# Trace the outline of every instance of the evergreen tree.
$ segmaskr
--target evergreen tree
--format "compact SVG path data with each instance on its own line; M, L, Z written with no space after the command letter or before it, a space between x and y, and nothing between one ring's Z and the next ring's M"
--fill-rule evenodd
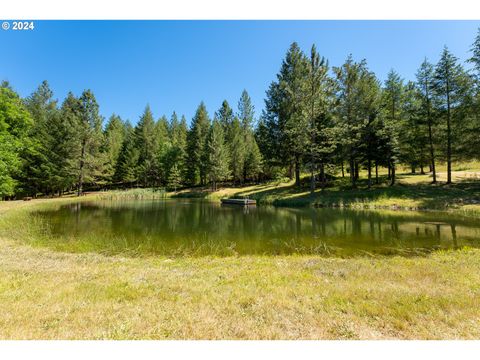
M225 142L223 128L219 121L215 119L212 124L209 131L206 144L207 164L206 163L207 179L211 182L213 191L217 191L217 183L226 179L230 174L228 163L229 163L228 152Z
M106 125L104 133L104 142L102 147L102 151L105 155L104 174L107 183L113 183L118 160L126 134L125 122L118 116L113 114L109 119Z
M306 85L305 108L308 115L308 157L310 165L311 178L310 189L312 194L315 189L315 174L317 170L317 163L320 162L321 181L323 187L325 184L325 175L324 168L336 146L335 136L332 127L328 112L331 110L333 90L333 84L328 75L329 68L327 60L319 55L316 49L315 45L312 45L308 68L308 72L306 80Z
M177 193L177 189L181 184L181 172L178 167L175 163L170 170L169 176L168 179L168 185L169 189L173 189L175 193L176 191Z
M439 101L439 107L440 113L444 120L446 125L445 137L446 139L447 184L453 183L451 175L452 169L453 146L457 145L461 138L462 123L465 119L465 113L462 108L466 101L468 89L468 78L462 66L458 63L458 59L445 47L443 51L440 59L435 69L434 82L434 89Z
M220 108L216 113L215 111L214 117L218 119L223 128L227 143L231 141L230 134L231 136L231 132L230 128L232 124L234 116L233 115L233 111L229 104L226 100L224 100Z
M206 165L204 160L206 140L210 126L210 122L206 108L203 102L201 102L192 121L190 129L187 136L187 149L185 161L186 166L185 169L186 174L185 175L186 182L190 185L195 185L199 183L203 185L206 183Z
M258 181L259 174L260 174L262 169L263 159L260 150L253 133L248 133L246 143L247 152L246 153L244 165L244 182L246 179L250 179Z
M467 61L473 65L473 85L471 90L472 94L470 115L471 115L469 123L466 126L466 132L467 136L463 141L464 147L463 152L470 158L476 159L480 158L480 136L476 135L480 133L480 28L479 28L474 42L471 47L472 57Z
M80 97L79 102L80 106L77 127L77 133L80 144L80 152L78 164L78 195L82 195L84 183L95 183L101 175L103 160L100 156L100 148L102 140L102 119L99 114L99 107L94 95L90 90L85 90Z
M384 95L385 119L385 125L386 135L388 139L388 151L386 155L388 163L389 173L391 181L390 185L394 185L396 178L396 169L399 153L399 126L402 116L403 96L404 88L403 79L392 69L388 74L385 82Z
M168 157L170 152L172 148L172 140L169 134L169 123L166 116L162 116L155 125L155 129L156 153L156 167L154 176L157 183L165 184L168 179L169 161Z
M433 130L435 126L435 118L433 115L432 103L433 75L433 65L431 64L425 59L416 74L417 86L419 90L420 100L420 113L423 119L422 123L426 125L428 133L428 142L430 166L433 178L432 183L437 183L434 141Z
M143 186L150 186L154 185L158 168L157 164L158 160L157 158L158 150L154 118L149 106L148 104L135 128L135 146L138 150L138 162L136 168L136 177Z
M117 183L121 183L125 185L132 185L138 181L137 174L137 170L136 172L139 156L139 150L136 145L136 140L135 131L131 124L127 121L125 125L125 138L122 144L121 150L120 150L114 176L114 178Z
M424 129L421 113L421 96L419 93L417 88L413 82L408 82L405 87L404 91L403 108L402 107L403 118L398 131L401 133L400 150L400 158L403 163L411 165L412 173L416 172L416 167L420 167L422 173L424 173L423 167L427 162L426 147L427 141L427 133Z
M31 127L29 137L31 141L31 145L23 155L24 160L25 158L22 182L29 193L35 195L39 192L48 193L57 187L56 181L53 177L56 164L53 158L54 154L53 144L59 140L55 138L54 128L57 112L57 103L53 98L53 93L50 88L47 81L43 81L36 91L25 100L25 104L31 115L33 120L33 126Z
M305 80L308 69L306 58L296 43L292 43L282 63L281 69L277 76L277 81L272 83L267 93L267 98L265 102L266 111L265 116L267 125L270 133L269 137L277 144L273 147L277 150L274 155L278 163L286 164L290 164L290 177L292 177L292 164L295 169L295 185L300 186L300 175L302 160L306 150L304 145L308 139L307 122L304 110L305 84Z
M333 68L336 78L336 89L337 105L335 109L336 123L336 127L335 132L340 140L339 144L342 158L348 160L351 182L353 187L355 187L357 178L356 171L358 164L362 157L364 150L362 139L370 115L369 104L373 102L370 86L372 83L372 75L368 70L366 62L364 59L359 63L353 61L351 54L342 66Z
M245 150L243 169L243 182L247 181L247 178L257 178L261 168L262 159L260 151L254 135L254 122L255 110L250 97L247 91L243 89L238 105L238 117L241 123L243 135L243 142Z
M234 183L238 182L242 182L244 178L244 168L246 155L245 138L243 129L239 119L235 117L232 122L229 128L230 138L226 145L229 149L230 157L230 173L232 174Z

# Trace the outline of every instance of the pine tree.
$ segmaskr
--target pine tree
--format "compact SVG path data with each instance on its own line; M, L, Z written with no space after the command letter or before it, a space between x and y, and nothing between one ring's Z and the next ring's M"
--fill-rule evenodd
M177 192L177 188L181 185L181 172L178 167L175 163L170 170L169 176L168 179L168 185L169 189L173 189L175 191L173 192Z
M315 190L315 175L317 168L317 163L320 163L322 187L325 185L325 175L324 168L336 146L335 138L328 113L331 109L333 90L333 84L328 75L329 68L327 60L319 55L316 49L315 45L312 45L308 68L308 73L306 79L306 85L305 108L308 115L308 160L310 164L311 179L310 188L312 194Z
M373 75L369 72L365 59L358 63L354 61L351 54L342 66L333 68L336 78L336 89L337 105L335 109L336 122L335 131L336 136L340 140L339 145L342 153L341 158L345 158L348 162L352 187L356 187L356 170L365 150L362 140L368 121L370 114L369 104L374 102L374 93L370 87L373 82Z
M440 59L435 69L434 82L434 89L439 101L439 109L445 120L446 126L446 151L447 173L447 184L452 183L452 166L453 146L458 145L459 137L461 133L462 121L466 119L462 107L467 99L468 85L468 78L462 67L458 62L458 60L445 46Z
M138 181L136 168L138 163L139 154L139 150L136 145L135 131L131 124L127 121L125 125L125 138L122 144L121 150L120 150L116 167L114 177L115 182L124 184L125 185L132 185Z
M240 119L243 133L243 142L245 150L243 169L243 182L247 182L247 178L257 178L261 169L262 159L259 148L254 135L254 122L255 110L250 97L247 91L243 89L238 105L238 118Z
M208 180L211 182L213 191L217 191L217 183L224 180L230 175L229 166L228 150L225 143L223 128L219 121L214 120L207 137L206 146L207 162L206 167Z
M205 152L206 138L208 134L210 126L210 122L204 102L201 102L192 121L190 129L187 136L187 149L185 161L186 166L185 169L185 178L187 183L194 186L199 183L203 185L206 183L206 171Z
M226 100L224 100L220 108L216 113L215 111L214 117L216 117L222 126L225 136L227 144L231 141L230 134L231 136L231 132L230 128L232 124L234 116L233 115L233 111L229 104Z
M420 100L420 112L423 119L422 123L426 125L428 133L428 144L431 170L432 174L432 183L437 183L434 141L433 130L435 126L435 118L433 115L432 102L433 80L433 65L431 64L425 59L416 74L417 86L419 90Z
M172 148L172 139L169 134L169 123L166 116L162 116L155 125L155 129L156 155L155 171L154 174L156 183L160 183L165 184L168 180L169 161L168 157L170 152Z
M23 179L21 180L28 192L35 195L39 192L47 193L54 190L57 184L53 176L53 169L56 165L53 156L53 145L57 140L52 130L55 125L53 123L57 114L57 101L53 100L53 93L50 88L47 81L43 81L36 91L25 100L25 104L31 115L33 120L33 126L31 127L29 137L31 141L31 145L23 155L24 161Z
M305 80L308 69L305 56L296 43L292 43L282 63L281 69L277 76L277 81L272 83L267 93L267 98L265 102L266 112L264 117L269 130L271 139L276 143L275 147L276 151L274 155L278 163L290 164L290 170L294 165L295 171L295 182L296 186L300 186L300 173L302 164L302 160L306 149L304 145L308 139L307 122L304 109L305 85ZM290 175L292 177L291 170Z
M109 119L106 125L104 133L104 142L102 147L102 151L105 155L104 174L106 182L111 183L113 182L118 160L126 134L125 124L120 116L113 114Z
M99 107L94 95L90 90L85 90L82 94L79 100L80 105L77 128L78 139L80 143L80 152L77 171L78 171L78 196L82 195L84 183L95 183L98 179L102 171L101 167L104 161L100 156L100 148L102 140L102 119L99 114Z
M410 165L413 173L416 171L416 167L420 167L422 174L423 172L423 166L427 163L426 146L428 141L426 132L422 122L421 109L421 96L414 82L408 82L404 89L403 109L402 107L403 118L399 127L399 132L402 134L399 149L400 147L400 156L401 162Z
M470 120L466 126L466 137L463 141L464 146L463 151L466 154L471 158L476 159L480 158L480 136L476 135L480 133L480 28L479 28L474 42L471 48L472 57L467 61L473 65L473 85L471 91L472 95L470 114Z
M396 175L396 169L399 153L399 125L402 120L403 95L404 89L403 79L392 69L388 74L385 82L384 95L385 117L385 127L389 145L388 150L387 157L390 174L391 185L395 185Z
M230 134L229 136L230 140L226 145L229 149L230 157L230 173L232 174L234 183L238 182L242 182L244 177L244 169L246 154L245 140L244 133L242 126L239 119L235 117L230 125L228 130Z
M158 168L157 165L157 155L158 151L157 140L155 132L155 123L154 118L149 106L148 104L135 128L135 146L138 150L138 162L136 168L136 178L140 181L143 186L152 186L155 182L155 175Z
M252 179L258 181L258 177L262 170L263 159L258 145L254 136L253 132L247 134L246 145L247 150L245 159L244 168L244 182L247 178Z

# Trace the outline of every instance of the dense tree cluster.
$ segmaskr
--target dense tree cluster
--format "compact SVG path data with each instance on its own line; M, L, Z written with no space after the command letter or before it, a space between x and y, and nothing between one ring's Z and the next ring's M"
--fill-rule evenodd
M165 187L175 191L184 186L211 185L214 190L219 182L230 182L235 185L287 175L300 185L302 172L310 174L310 190L328 185L328 174L348 172L352 186L356 186L360 169L367 169L369 187L379 182L378 167L388 168L389 182L394 185L398 165L409 166L413 171L431 172L433 184L437 181L436 163L440 161L447 163L447 182L452 183L451 170L454 161L480 158L480 31L472 47L468 71L445 46L437 64L433 65L426 59L420 64L415 81L406 81L392 69L383 85L368 67L366 60L356 61L350 55L342 65L331 68L313 45L308 56L294 43L289 47L276 78L266 92L265 107L257 124L251 99L245 90L241 95L236 111L225 100L211 119L202 101L189 125L175 113L168 120L164 115L156 120L148 104L135 127L114 114L105 123L94 95L89 89L79 96L69 93L60 105L56 99L45 80L32 95L23 100L5 80L0 87L0 197L5 198L20 195L48 195L74 191L81 195L85 188Z
M77 97L70 92L61 105L57 103L48 84L45 80L32 95L22 100L5 81L0 88L0 197L11 197L17 195L50 195L76 191L80 195L85 188L94 189L136 187L166 187L175 191L180 187L212 184L213 189L218 182L230 180L237 184L257 180L261 170L262 158L254 136L254 109L247 91L242 93L236 114L225 100L211 121L203 101L199 106L189 128L184 115L180 119L174 111L169 121L164 115L156 121L148 104L135 127L114 113L105 124L99 113L99 107L94 95L89 89Z
M343 65L330 69L327 61L317 53L314 45L309 56L303 53L295 42L290 46L275 81L270 84L265 102L265 109L256 130L256 137L264 159L263 174L271 177L285 168L299 186L301 171L310 170L310 186L312 193L318 181L324 187L326 182L325 169L341 169L343 176L345 164L354 188L358 179L359 169L367 169L369 186L373 185L372 170L376 169L376 183L378 183L378 166L387 167L390 184L395 184L396 170L399 164L410 166L413 173L418 169L424 174L426 167L432 174L433 183L437 182L436 162L441 161L447 163L447 183L451 183L452 161L478 159L480 155L480 32L472 47L472 58L468 61L475 66L468 72L453 54L445 47L435 67L426 60L420 65L415 81L406 82L393 69L388 73L386 81L382 84L368 67L365 59L357 63L350 55Z

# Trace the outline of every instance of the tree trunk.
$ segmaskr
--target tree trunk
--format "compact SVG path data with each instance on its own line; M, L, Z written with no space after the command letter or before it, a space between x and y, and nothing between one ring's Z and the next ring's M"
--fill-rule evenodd
M346 177L345 176L344 169L344 163L342 159L341 168L342 174L342 178Z
M313 163L312 161L311 167L311 171L310 188L310 192L312 195L315 191L315 168Z
M376 182L377 186L379 184L378 169L378 162L376 159L375 164L375 170Z
M359 178L359 165L357 161L355 163L355 179L358 180Z
M396 168L395 163L396 162L392 161L391 168L391 181L390 186L393 186L395 183L395 172Z
M429 140L430 162L430 170L432 173L433 178L432 183L435 184L437 180L436 179L435 159L433 143L432 124L431 116L430 111L430 104L429 93L428 94L429 85L427 79L425 83L425 88L427 100L427 114L428 132Z
M372 159L368 158L367 169L368 167L368 188L372 187L371 186L371 160Z
M293 165L291 162L289 165L288 172L288 176L291 181L293 178Z
M355 169L355 163L352 157L349 162L350 172L351 183L353 188L357 187L356 186Z
M389 160L388 165L388 172L387 179L391 179L391 164Z
M300 162L298 156L296 156L295 161L295 184L296 186L300 186Z
M420 166L420 172L423 176L425 174L423 162Z
M78 187L78 191L77 196L81 196L83 191L84 171L85 158L86 142L85 140L82 140L81 155L80 159L79 174Z

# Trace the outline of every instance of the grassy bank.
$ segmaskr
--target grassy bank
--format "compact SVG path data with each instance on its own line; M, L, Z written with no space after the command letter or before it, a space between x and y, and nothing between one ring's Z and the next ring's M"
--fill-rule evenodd
M263 184L232 187L224 186L213 192L208 187L200 188L184 189L177 192L166 192L150 189L137 189L110 192L100 195L103 199L116 199L163 198L167 197L188 198L202 198L212 200L218 200L222 198L246 197L257 200L258 204L268 204L278 206L292 206L343 207L369 209L433 210L450 211L475 217L480 216L480 171L475 168L467 171L463 170L453 171L453 178L456 183L449 185L445 184L445 173L438 173L439 184L431 185L431 175L412 174L404 172L397 175L397 185L389 186L385 174L380 173L380 184L368 188L364 173L358 182L357 188L352 189L348 179L340 177L330 181L325 189L316 189L315 194L310 193L307 175L303 180L302 186L296 187L292 181L274 181Z
M269 257L252 256L219 258L211 257L169 259L164 257L136 258L118 256L108 257L95 254L70 254L18 245L6 239L0 239L0 338L5 339L225 339L360 339L402 338L419 339L480 338L480 250L439 253L423 258L360 258L345 260L307 256Z
M94 253L73 254L35 247L11 240L4 231L0 239L0 339L275 339L380 339L385 338L418 339L480 338L480 251L473 249L434 253L424 257L360 257L345 259L314 256L293 256L163 257L104 256ZM38 204L77 201L73 198L24 202L0 202L0 218L16 211L28 211Z

